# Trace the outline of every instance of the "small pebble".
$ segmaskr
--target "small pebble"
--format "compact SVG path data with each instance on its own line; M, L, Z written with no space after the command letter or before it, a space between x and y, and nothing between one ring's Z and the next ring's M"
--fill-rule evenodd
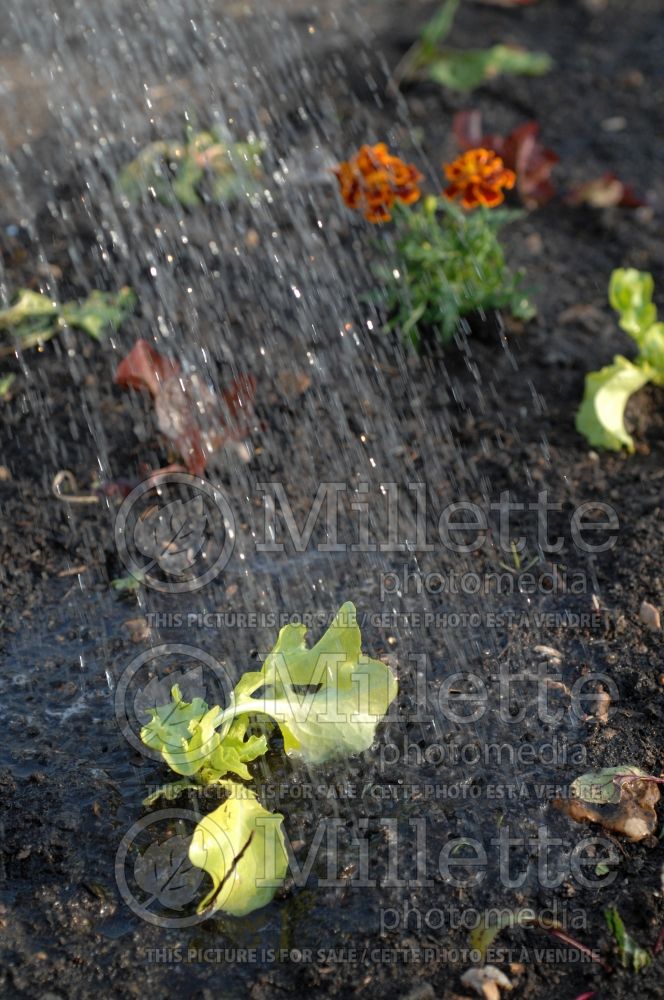
M544 657L549 660L560 662L562 661L562 654L555 648L545 645L538 645L533 648L533 652Z
M612 116L602 121L601 126L604 131L612 133L622 131L626 128L628 123L626 118L622 116Z
M642 623L652 631L661 631L661 620L659 610L648 602L643 600L640 608L639 617Z

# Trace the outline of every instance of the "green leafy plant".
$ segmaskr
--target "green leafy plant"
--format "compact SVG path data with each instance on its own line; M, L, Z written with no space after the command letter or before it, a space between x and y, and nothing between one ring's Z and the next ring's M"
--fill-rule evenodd
M111 587L116 591L124 595L133 594L137 594L143 583L140 574L136 573L111 580Z
M648 967L652 962L652 958L649 952L638 944L626 930L623 921L615 907L609 907L604 912L606 924L616 943L623 968L630 969L635 972L639 972Z
M282 816L264 809L254 791L237 781L251 782L252 776L247 765L267 753L269 732L279 730L286 755L311 766L367 750L374 741L376 729L397 693L397 681L388 666L361 653L361 636L353 603L343 604L329 628L313 649L305 645L305 626L288 625L280 631L276 644L259 671L245 673L236 684L229 707L209 707L200 697L185 703L177 685L172 688L170 704L152 709L150 721L140 733L144 744L160 752L167 765L182 779L153 793L143 804L151 805L162 795L169 797L188 790L216 785L227 795L224 803L198 823L189 850L189 860L211 876L213 887L197 908L200 913L224 912L238 917L267 904L283 881L288 867Z
M381 282L380 300L389 317L388 328L395 328L419 350L425 333L432 330L444 345L452 340L462 318L473 313L506 308L517 318L528 321L536 312L522 288L523 274L510 272L498 236L503 225L521 216L517 210L480 208L467 213L444 197L428 196L418 207L411 209L395 206L396 246L396 267L381 265L375 270Z
M522 274L510 274L497 233L506 222L518 216L517 212L496 209L505 201L504 191L513 189L518 177L493 150L482 147L467 150L451 163L442 164L448 182L441 197L432 195L422 198L420 183L424 178L415 165L391 153L384 141L372 146L364 144L355 155L339 164L334 170L343 202L375 226L395 220L395 246L389 260L374 268L382 286L373 296L387 313L387 328L395 328L419 350L427 333L432 332L445 344L450 342L464 316L508 306L519 319L529 320L536 312L521 288Z
M552 59L545 53L533 52L512 46L498 44L486 49L457 50L441 47L452 29L460 0L445 0L438 12L422 31L420 38L401 61L392 78L393 85L398 85L401 80L424 77L451 89L465 92L473 90L487 81L502 75L522 75L537 76L549 72L553 65Z
M445 344L452 339L463 316L506 306L519 318L527 320L536 312L521 289L522 275L509 272L498 236L501 226L519 213L495 210L506 200L504 191L514 188L518 177L493 150L482 147L469 149L452 162L442 164L448 183L441 196L422 197L420 183L424 178L417 168L390 152L386 143L366 144L348 160L341 162L334 170L344 203L374 225L395 221L395 246L389 260L374 268L382 286L374 295L387 315L387 327L397 328L419 350L427 333L432 332Z
M620 327L638 344L638 354L633 362L620 355L615 356L614 363L586 376L584 397L576 418L576 427L594 447L617 451L624 448L633 453L635 447L633 439L625 427L624 420L625 411L629 398L642 387L649 383L664 387L664 323L657 322L657 310L652 300L654 284L651 274L633 269L618 269L612 273L609 289L609 302L618 314Z
M234 142L218 128L200 132L188 124L183 140L160 140L145 147L133 161L123 168L118 179L119 189L131 203L136 203L143 197L150 196L167 205L178 202L185 207L193 208L208 200L218 203L229 203L258 190L258 183L264 175L260 157L265 147L258 141Z
M117 329L134 310L137 300L135 293L129 287L124 287L117 293L94 291L82 302L70 301L60 305L43 294L26 289L20 290L13 305L0 312L0 357L13 353L17 347L23 350L40 345L54 337L63 329L68 327L81 329L95 340L100 340L107 329ZM3 344L2 339L12 342Z

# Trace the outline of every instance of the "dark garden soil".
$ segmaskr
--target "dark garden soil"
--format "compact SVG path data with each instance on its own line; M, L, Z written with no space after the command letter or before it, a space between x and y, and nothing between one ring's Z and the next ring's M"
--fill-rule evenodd
M569 874L549 889L531 871L537 860L532 845L514 852L516 867L532 864L522 888L504 886L489 847L489 875L478 885L459 890L437 874L436 859L449 838L476 837L488 844L502 826L533 836L543 824L570 848L593 830L572 823L551 805L560 788L591 767L630 764L659 775L664 732L662 633L649 630L638 617L642 600L664 608L664 394L648 387L631 401L627 419L638 445L633 456L594 453L573 428L585 373L631 350L607 303L606 285L615 266L651 270L664 309L661 249L664 12L658 0L545 0L516 11L464 3L450 42L458 47L509 41L550 52L556 68L545 78L501 79L462 99L425 82L405 86L398 104L385 93L385 67L395 66L437 4L385 0L362 5L361 16L344 5L291 4L288 13L316 79L327 88L345 147L326 151L340 157L384 135L422 163L413 138L433 166L456 153L450 125L455 110L477 105L494 132L537 118L546 144L559 153L556 200L511 225L505 236L509 260L525 269L539 316L525 327L508 319L481 324L446 352L414 359L390 335L362 332L356 380L331 338L307 342L270 303L274 275L258 254L248 274L255 284L265 268L265 294L223 262L225 329L258 379L256 435L249 465L224 464L209 472L239 504L259 505L256 482L284 481L297 517L303 518L319 482L356 474L371 481L426 481L433 501L497 498L504 489L526 503L546 488L560 506L551 525L566 536L557 571L586 573L588 590L541 597L536 609L590 616L569 625L508 619L487 630L366 625L363 648L389 657L400 675L399 705L380 732L375 753L306 778L313 790L309 800L285 792L304 780L275 753L256 777L283 789L276 803L302 859L322 817L341 819L339 884L318 887L327 863L321 853L305 886L287 882L270 906L240 921L213 919L182 930L153 926L132 913L117 889L114 866L120 839L141 815L145 789L166 780L165 769L128 746L116 722L112 690L133 656L161 640L192 641L237 671L274 639L277 629L161 630L138 627L150 611L329 610L352 598L362 611L390 611L396 602L379 594L377 571L413 568L404 560L296 556L272 566L250 551L247 568L234 561L210 590L188 605L157 594L123 597L109 583L124 574L112 532L119 499L76 505L55 498L50 487L57 470L70 469L85 494L100 472L129 479L167 462L167 450L151 428L149 407L111 384L113 367L138 336L152 336L146 309L109 343L99 345L73 331L0 367L17 374L9 400L0 403L0 583L2 588L0 717L4 738L0 758L0 913L3 997L279 997L283 996L466 997L459 977L470 964L468 928L435 925L434 911L532 908L581 915L585 924L568 932L602 955L611 972L538 929L503 930L494 962L512 979L515 996L570 1000L590 990L600 999L662 996L663 957L639 975L622 969L602 914L614 905L637 943L653 949L664 924L661 842L654 836L634 844L604 831L621 859L612 885L587 889ZM450 741L439 720L406 718L417 698L408 653L426 652L434 691L455 668L474 670L494 692L501 664L531 665L537 644L559 649L562 678L568 686L594 670L615 683L611 717L545 727L530 715L517 726L487 720L464 732L464 744L568 742L585 760L476 766L387 758L380 745ZM81 207L81 177L72 172L56 189L68 217L36 205L39 241L63 296L80 294L82 273L95 288L132 280L131 264L105 265L98 255L94 212ZM3 286L38 286L36 235L0 202ZM576 505L595 499L611 504L620 520L616 546L589 559L569 543L569 519ZM566 188L609 171L632 183L649 204L637 210L574 208L563 201ZM355 255L370 252L370 240L327 185L315 198L334 220L337 249L351 274ZM394 834L403 878L414 879L417 819L426 823L427 885L390 886L387 869ZM59 142L36 94L25 98L42 130L32 140L42 167ZM275 207L286 257L298 264L298 230L289 224L287 199ZM373 890L353 885L357 838L367 840ZM435 613L477 609L479 600L430 595L425 606ZM284 374L306 371L308 349L324 359L302 396ZM519 593L486 602L495 613L534 610ZM452 557L433 552L418 561L422 572L459 568ZM528 799L491 798L495 785L532 788ZM513 522L536 553L534 514ZM494 550L469 560L475 571L496 568ZM257 349L268 324L278 327L263 356ZM409 613L425 605L411 593L398 607ZM196 263L182 252L182 281ZM533 781L556 787L533 796ZM250 20L237 4L239 31ZM287 951L278 962L260 949ZM196 245L194 212L186 230ZM294 103L283 119L298 118Z

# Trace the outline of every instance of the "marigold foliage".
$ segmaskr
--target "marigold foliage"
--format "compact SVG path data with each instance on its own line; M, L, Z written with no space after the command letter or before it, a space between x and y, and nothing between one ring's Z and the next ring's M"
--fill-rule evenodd
M419 351L426 336L431 334L445 345L453 340L463 318L471 314L506 308L517 318L528 321L534 314L534 309L522 287L522 274L509 271L498 235L503 225L519 216L518 212L502 209L465 212L447 199L430 196L415 212L400 211L396 220L395 263L378 265L376 272L382 286L377 298L388 316L387 328L398 330Z

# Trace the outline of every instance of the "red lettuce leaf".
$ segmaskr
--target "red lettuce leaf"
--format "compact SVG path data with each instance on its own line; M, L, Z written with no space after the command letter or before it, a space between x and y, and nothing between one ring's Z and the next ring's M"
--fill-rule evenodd
M182 374L179 364L163 356L144 340L139 340L116 370L115 383L125 388L147 389L153 399L157 426L164 437L171 442L191 474L202 476L209 458L231 441L239 441L247 437L251 430L256 384L254 376L241 374L218 396L197 372Z
M157 396L163 383L170 378L179 375L180 366L162 355L144 339L139 339L129 353L120 363L117 368L114 381L118 385L123 388L147 389L153 397Z

